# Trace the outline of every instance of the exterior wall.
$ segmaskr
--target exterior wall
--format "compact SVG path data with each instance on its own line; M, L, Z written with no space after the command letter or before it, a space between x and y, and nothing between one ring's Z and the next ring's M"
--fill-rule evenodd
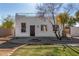
M71 32L71 36L79 36L79 27L71 27L70 34Z
M37 37L44 36L48 37L46 36L51 36L49 37L55 36L53 31L51 30L53 30L52 26L47 19L46 21L40 19L37 17L28 17L24 16L16 15L15 20L16 18L15 23L15 36L18 37L30 37L30 25L35 25L35 36ZM21 24L22 22L26 23L26 32L22 33L21 30ZM47 25L47 32L45 31L46 32L42 31L41 30L41 25Z

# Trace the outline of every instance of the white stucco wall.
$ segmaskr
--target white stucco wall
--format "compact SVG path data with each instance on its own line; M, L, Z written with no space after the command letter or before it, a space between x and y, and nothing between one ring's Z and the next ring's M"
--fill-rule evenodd
M71 36L79 36L79 27L71 27L70 34L71 32Z
M45 37L49 36L52 37L50 36L55 36L55 35L52 30L53 29L52 26L48 21L49 20L43 21L45 20L41 20L37 17L30 17L29 15L29 17L17 15L15 18L15 36L18 37L30 37L30 25L35 25L35 36L38 37L43 36L47 36ZM26 32L24 33L21 32L21 24L22 22L26 23ZM41 31L41 25L45 25L43 24L47 25L47 32L45 32Z

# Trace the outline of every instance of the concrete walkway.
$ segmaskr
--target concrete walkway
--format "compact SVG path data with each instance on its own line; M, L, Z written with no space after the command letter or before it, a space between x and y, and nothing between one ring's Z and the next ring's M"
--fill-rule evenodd
M18 45L20 44L13 44L9 42L8 41L12 38L6 37L8 38L0 38L0 56L9 56L15 49L21 45L22 44Z
M9 42L5 42L5 43L0 44L0 56L8 56L12 54L16 49L22 45L23 44L13 44Z

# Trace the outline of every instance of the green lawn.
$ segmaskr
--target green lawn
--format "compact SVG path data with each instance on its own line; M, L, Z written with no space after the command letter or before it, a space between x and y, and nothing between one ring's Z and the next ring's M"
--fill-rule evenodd
M79 50L79 47L70 47L69 45L69 47L61 45L24 45L24 46L16 50L12 55L13 56L79 56L79 52L78 54Z

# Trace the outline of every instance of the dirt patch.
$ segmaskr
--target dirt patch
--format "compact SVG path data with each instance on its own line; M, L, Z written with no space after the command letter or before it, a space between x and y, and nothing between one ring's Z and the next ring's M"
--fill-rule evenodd
M10 51L11 53L13 49L0 49L0 56L8 56L10 53Z

